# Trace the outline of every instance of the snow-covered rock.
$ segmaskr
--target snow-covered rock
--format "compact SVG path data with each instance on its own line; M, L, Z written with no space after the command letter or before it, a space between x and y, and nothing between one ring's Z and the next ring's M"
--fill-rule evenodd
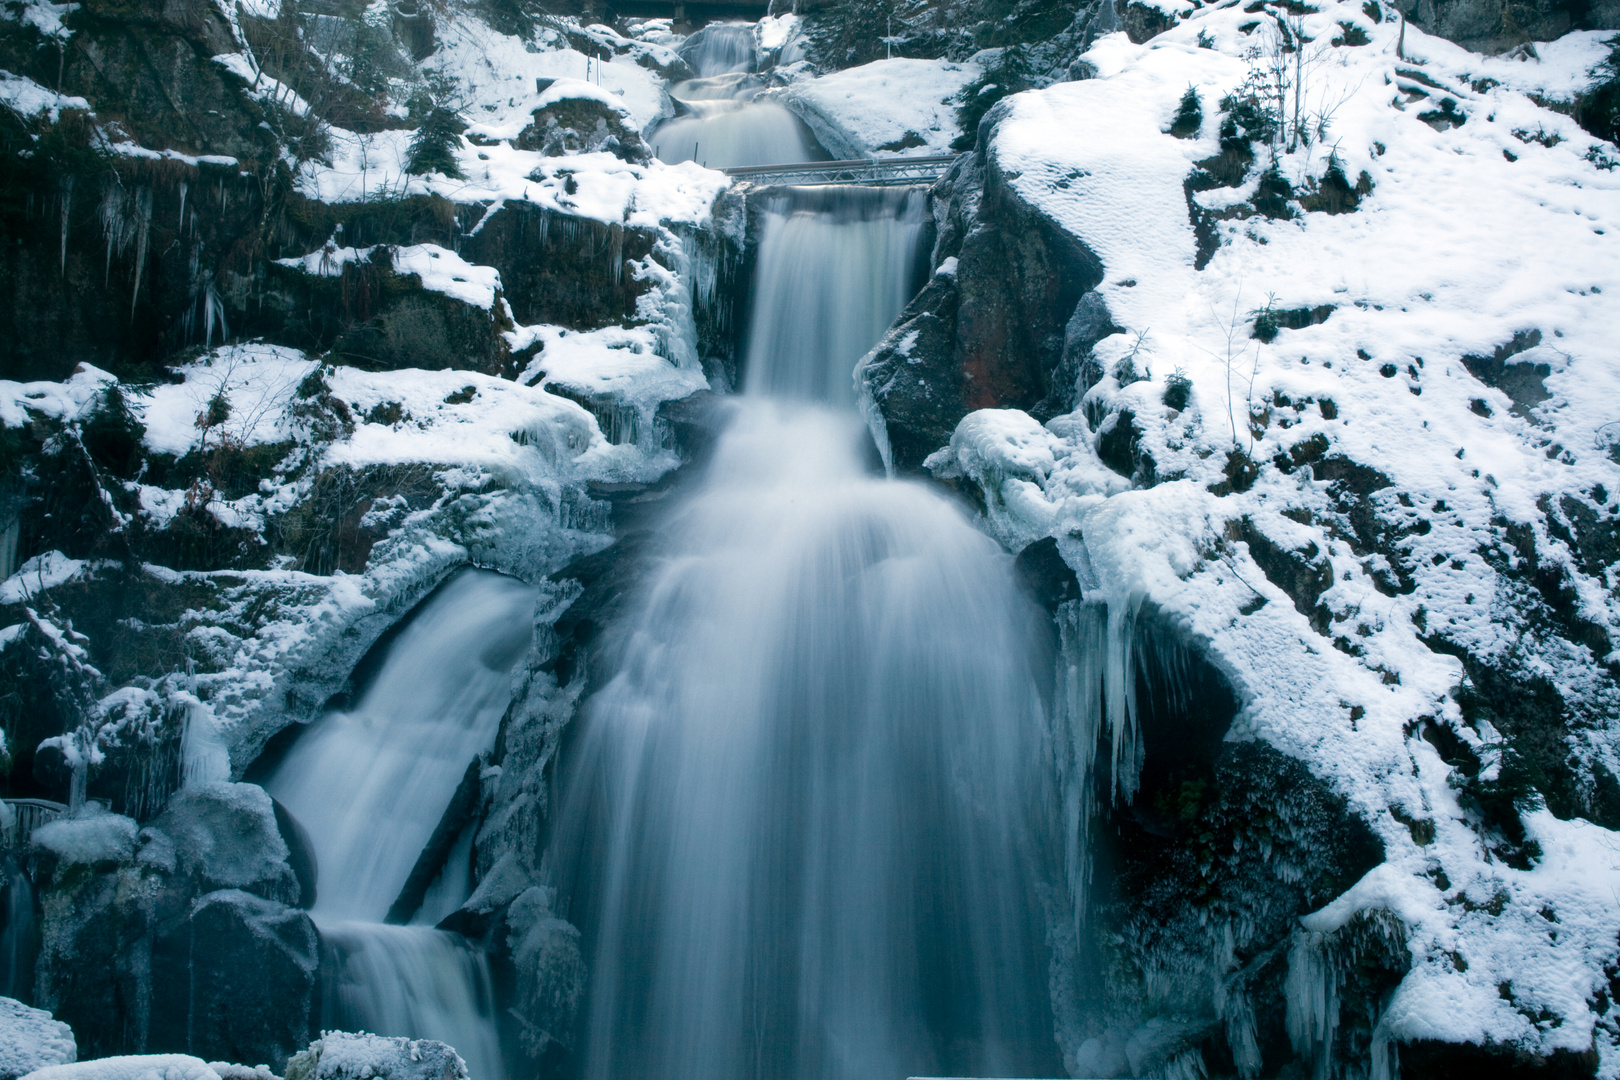
M15 999L0 997L0 1080L14 1080L39 1070L75 1062L77 1050L72 1031L67 1024L54 1020L49 1012L28 1007Z
M289 1060L285 1074L286 1080L439 1080L468 1080L466 1065L455 1050L442 1042L380 1036L363 1033L326 1032L306 1049Z
M944 60L888 59L838 71L818 78L798 80L775 96L804 119L820 143L836 158L923 156L950 153L950 143L961 134L956 118L957 94L981 74L975 62L952 63Z
M208 1064L197 1058L180 1054L114 1056L69 1064L53 1064L28 1074L30 1080L220 1080L219 1076Z

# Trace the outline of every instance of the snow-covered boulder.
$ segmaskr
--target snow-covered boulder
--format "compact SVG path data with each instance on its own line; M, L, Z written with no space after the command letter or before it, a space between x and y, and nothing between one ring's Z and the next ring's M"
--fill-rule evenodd
M259 785L221 782L181 790L143 834L140 862L173 874L200 893L234 888L283 904L298 904L303 890L289 862L290 851L281 834L271 798Z
M14 1080L38 1070L73 1062L76 1058L76 1045L71 1028L66 1024L53 1019L49 1012L29 1007L11 998L0 997L0 1080Z
M292 906L304 896L268 796L256 785L217 783L181 791L151 824L137 833L133 820L92 808L34 831L34 849L47 878L42 884L41 944L35 988L38 1001L72 1025L84 1052L102 1054L130 1045L181 1047L211 1058L268 1063L278 1067L305 1043L319 964L319 938L308 913Z
M548 156L606 151L623 160L643 164L649 163L653 154L643 139L628 107L613 94L591 83L576 79L556 79L542 92L532 112L532 119L514 141L514 147L523 150L537 150Z
M181 1054L115 1056L68 1064L53 1064L28 1074L30 1080L220 1080L219 1074L199 1058Z
M452 1047L434 1040L379 1036L364 1033L327 1032L288 1062L285 1074L286 1080L469 1080L465 1063Z

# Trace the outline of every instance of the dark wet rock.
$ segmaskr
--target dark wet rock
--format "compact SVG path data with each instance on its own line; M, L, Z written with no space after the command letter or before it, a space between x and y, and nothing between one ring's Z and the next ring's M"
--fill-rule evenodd
M1487 385L1500 390L1512 400L1512 413L1529 418L1531 409L1550 398L1543 381L1551 372L1551 364L1527 360L1514 362L1513 358L1541 344L1542 335L1538 329L1517 333L1511 340L1496 348L1490 356L1474 355L1463 356L1463 362L1471 374Z
M1400 1075L1407 1080L1554 1080L1583 1080L1596 1074L1599 1062L1596 1048L1583 1052L1560 1049L1541 1057L1518 1047L1495 1044L1449 1043L1427 1040L1414 1040L1399 1047Z
M1594 0L1573 4L1547 0L1536 0L1506 8L1492 0L1398 0L1392 7L1422 29L1455 42L1470 50L1490 54L1503 52L1525 43L1553 41L1574 30L1620 29L1620 4L1612 0Z
M967 402L967 381L956 356L956 324L960 298L954 273L936 273L906 308L860 367L859 376L882 418L893 465L903 471L915 471L930 453L948 443L958 421L970 411Z
M960 418L978 408L1017 408L1049 415L1075 396L1076 388L1065 384L1072 370L1076 377L1094 341L1087 338L1107 325L1106 311L1093 302L1079 311L1081 298L1102 281L1102 266L1085 246L1016 195L1005 177L981 164L982 154L963 156L933 191L937 237L932 257L938 270L861 367L861 378L882 420L893 466L903 472L916 472L927 455L946 443ZM996 109L983 121L985 133L994 128ZM1078 313L1080 321L1071 334L1070 324Z
M451 799L396 899L388 911L384 921L393 924L406 924L413 918L421 906L428 888L443 871L457 841L474 818L480 800L482 760L475 758L468 766Z
M211 1059L266 1061L277 1067L306 1040L317 983L318 937L308 915L283 901L300 899L300 890L268 796L254 785L220 784L182 793L138 838L133 820L103 812L58 821L35 832L35 867L41 890L40 952L33 991L35 1000L73 1027L86 1057L135 1052L179 1052Z
M392 247L378 245L364 258L345 262L336 275L306 273L300 268L271 263L266 306L281 312L286 320L278 337L311 349L326 343L348 364L374 370L462 368L510 378L515 372L502 332L509 327L497 301L493 311L480 309L457 298L423 287L420 276L397 271Z
M1325 554L1314 540L1307 541L1302 547L1273 539L1250 517L1245 517L1240 524L1242 538L1247 545L1251 556L1270 582L1285 592L1293 602L1296 609L1309 620L1313 629L1319 634L1328 634L1332 621L1331 613L1320 601L1321 596L1333 585L1333 569Z
M220 890L197 898L180 924L170 927L152 945L151 1015L145 1044L191 1053L209 1060L264 1062L277 1070L307 1042L317 986L320 953L318 933L308 913L237 890Z
M1050 613L1063 603L1081 598L1081 590L1077 576L1064 560L1054 538L1048 537L1029 544L1017 555L1014 566L1020 578L1035 597Z
M1116 13L1130 41L1140 45L1172 28L1178 20L1157 6L1140 3L1133 0L1113 0Z
M1048 397L1036 408L1036 413L1049 418L1071 412L1085 395L1105 374L1093 356L1093 349L1102 339L1124 330L1113 322L1107 306L1100 293L1093 289L1081 297L1065 326L1061 358L1050 379Z

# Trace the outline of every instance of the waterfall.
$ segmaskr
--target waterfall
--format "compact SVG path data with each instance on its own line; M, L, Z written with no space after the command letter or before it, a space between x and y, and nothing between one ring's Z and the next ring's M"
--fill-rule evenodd
M681 56L699 77L710 77L731 73L752 71L758 63L758 41L755 25L751 23L711 23L687 39L680 49Z
M384 650L381 662L352 710L331 710L298 739L265 787L309 830L321 872L313 914L322 932L324 958L323 1027L440 1039L456 1047L479 1080L504 1076L494 1032L487 964L460 936L424 926L382 926L473 758L488 750L511 695L510 673L530 641L534 589L496 573L468 570L456 574L426 601Z
M569 919L580 927L592 974L580 1047L582 1076L683 1078L1058 1075L1042 897L1063 872L1046 833L1052 814L1043 684L1054 658L1048 620L1016 586L1011 558L928 486L872 475L870 439L854 410L851 369L907 301L924 214L921 196L848 191L774 205L765 215L743 399L696 493L663 524L664 549L625 619L606 633L616 672L588 701L558 765L559 809L547 865Z
M0 854L0 996L29 1001L33 998L33 961L35 928L34 891L31 881L16 858L9 854Z
M770 199L761 214L754 301L745 354L745 387L752 393L852 407L855 401L853 364L875 344L917 288L919 245L928 216L927 197L922 190L830 187L794 190Z
M755 100L766 84L743 69L727 70L675 84L669 92L683 112L654 129L650 137L656 157L669 164L692 160L716 169L825 160L828 156L799 117L775 102Z

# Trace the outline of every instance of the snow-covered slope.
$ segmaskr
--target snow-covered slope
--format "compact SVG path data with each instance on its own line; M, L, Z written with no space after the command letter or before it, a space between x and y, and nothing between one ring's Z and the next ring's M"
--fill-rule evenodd
M1201 10L1141 46L1114 33L1086 54L1098 77L1015 96L996 115L989 162L1016 195L1095 252L1106 272L1098 291L1118 328L1094 350L1102 374L1076 414L1046 424L1041 467L985 470L978 463L1034 453L1029 422L974 413L933 467L1001 488L994 524L1015 546L1051 534L1090 591L1116 609L1151 604L1205 648L1245 701L1229 739L1262 739L1305 761L1378 830L1388 861L1303 928L1332 932L1356 912L1388 911L1406 925L1412 965L1382 1017L1376 1040L1513 1044L1537 1055L1598 1049L1601 1076L1620 1076L1620 1039L1605 996L1620 925L1620 836L1585 819L1604 814L1602 786L1619 773L1612 644L1620 625L1609 536L1620 478L1610 435L1619 430L1620 182L1613 151L1537 100L1567 98L1604 51L1595 33L1537 46L1539 59L1484 58L1346 2L1288 21L1310 41L1301 53L1277 49L1276 18L1231 4ZM1220 150L1221 105L1273 59L1299 80L1305 138L1279 141L1276 167L1308 206L1335 163L1351 185L1363 177L1357 210L1274 219L1255 213L1267 147L1238 187L1183 182ZM1480 811L1449 743L1467 743L1479 778L1491 784L1531 759L1532 738L1564 739L1569 791L1516 796L1526 834L1515 849ZM1556 688L1542 734L1496 729L1478 702L1488 691L1465 672ZM1096 484L1099 432L1134 420L1138 489L1111 495ZM1190 86L1203 101L1202 129L1189 139L1167 133ZM1191 203L1220 239L1202 269ZM1184 409L1164 403L1173 373L1191 381ZM1267 310L1288 315L1261 340L1250 335ZM1287 567L1310 567L1316 595L1298 590Z

